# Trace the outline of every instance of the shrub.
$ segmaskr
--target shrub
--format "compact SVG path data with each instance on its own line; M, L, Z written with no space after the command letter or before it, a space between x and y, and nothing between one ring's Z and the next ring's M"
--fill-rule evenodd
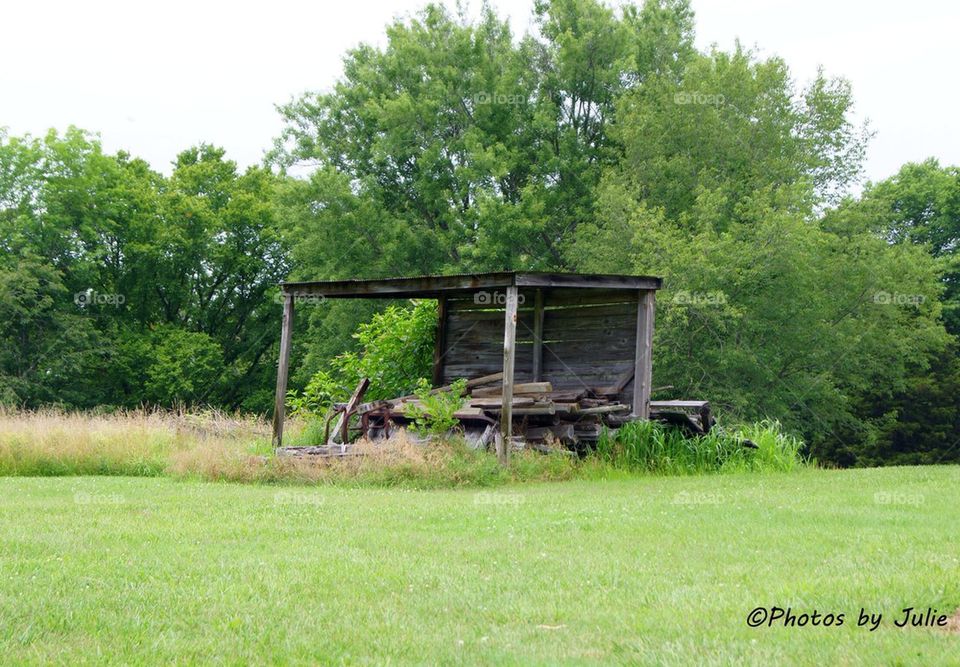
M431 393L431 384L424 379L419 382L415 393L421 405L412 404L407 407L407 415L413 418L413 425L418 434L422 435L441 436L459 427L459 421L454 415L463 405L463 396L466 391L466 379L459 379L452 384L449 391Z
M602 461L616 468L667 474L693 474L719 471L730 472L740 470L791 470L805 463L800 454L802 441L791 435L784 433L779 422L765 420L749 425L732 429L716 428L705 436L687 437L680 431L652 421L637 421L626 424L616 432L606 431L598 442L596 456ZM751 447L747 440L756 446Z
M391 305L382 312L374 315L370 322L361 324L353 336L359 342L359 350L345 352L330 360L328 370L322 370L313 376L302 393L290 392L287 398L291 413L307 416L323 414L333 402L345 402L363 377L369 378L371 384L364 399L375 400L391 398L412 393L420 381L430 375L436 326L436 301L419 300L406 307Z

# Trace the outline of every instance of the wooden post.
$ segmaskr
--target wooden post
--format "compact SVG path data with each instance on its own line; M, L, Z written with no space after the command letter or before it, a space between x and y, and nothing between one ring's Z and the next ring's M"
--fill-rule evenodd
M644 419L649 419L649 408L652 378L652 344L654 327L655 305L655 290L639 290L634 379L633 406L632 415Z
M294 296L286 293L284 303L276 391L273 421L273 446L281 448L285 413L285 397L287 386L289 370L289 362L294 316Z
M443 372L446 337L447 315L447 297L442 295L438 299L438 321L433 361L433 376L432 381L433 387L439 387L443 385Z
M542 289L535 290L535 299L533 341L533 347L532 351L533 357L532 382L538 382L541 380L542 372L542 346L544 314L544 303Z
M518 301L518 288L514 286L509 286L506 291L503 367L501 425L501 437L498 443L499 447L497 453L500 463L504 465L508 463L512 431L512 410L514 375L515 347Z

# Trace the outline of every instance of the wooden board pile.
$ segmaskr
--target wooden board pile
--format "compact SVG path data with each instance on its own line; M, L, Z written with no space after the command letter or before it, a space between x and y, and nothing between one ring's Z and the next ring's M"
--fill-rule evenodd
M603 389L588 389L555 391L549 382L518 383L514 387L512 406L515 434L532 444L553 442L576 449L596 443L605 426L616 428L630 418L631 406L616 401L616 392L605 393ZM471 408L480 410L492 417L497 418L503 408L502 387L479 388L472 391L467 403Z
M620 386L555 391L550 382L515 383L512 405L514 444L521 447L528 444L538 450L558 446L565 450L582 451L595 445L605 428L615 429L633 419L630 406L617 401ZM324 445L284 448L286 454L311 454L329 456L349 455L350 441L357 435L373 440L388 438L397 427L409 427L416 414L424 409L421 400L413 395L361 403L370 381L363 379L347 403L337 404L327 421ZM502 393L502 372L467 380L462 406L455 415L469 444L476 448L491 446L500 435L500 414L504 405ZM713 422L707 401L657 401L651 403L651 418L676 425L693 434L706 434ZM431 393L448 392L453 388L446 386L434 389Z

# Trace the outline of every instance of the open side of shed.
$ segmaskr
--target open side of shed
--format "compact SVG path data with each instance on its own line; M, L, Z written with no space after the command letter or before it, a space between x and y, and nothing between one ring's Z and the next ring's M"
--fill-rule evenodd
M498 457L506 461L513 422L511 407L515 383L548 381L557 389L613 387L621 402L631 405L634 418L649 419L652 366L652 345L656 292L662 285L660 278L646 276L513 272L490 273L373 280L290 282L281 284L284 307L273 428L274 446L281 447L295 303L300 298L422 298L438 300L438 322L432 382L436 387L459 379L502 373L503 408L499 418L502 437L498 441Z

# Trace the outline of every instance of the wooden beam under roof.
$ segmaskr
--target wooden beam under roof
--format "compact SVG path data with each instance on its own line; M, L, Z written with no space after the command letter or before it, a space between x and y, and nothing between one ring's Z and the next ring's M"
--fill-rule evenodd
M285 282L281 284L283 294L297 297L308 296L321 296L331 298L435 298L441 295L455 293L471 293L515 287L522 288L597 288L635 290L639 289L656 290L663 286L660 278L648 276L522 272L498 272L441 276L427 276L384 279L294 282Z

